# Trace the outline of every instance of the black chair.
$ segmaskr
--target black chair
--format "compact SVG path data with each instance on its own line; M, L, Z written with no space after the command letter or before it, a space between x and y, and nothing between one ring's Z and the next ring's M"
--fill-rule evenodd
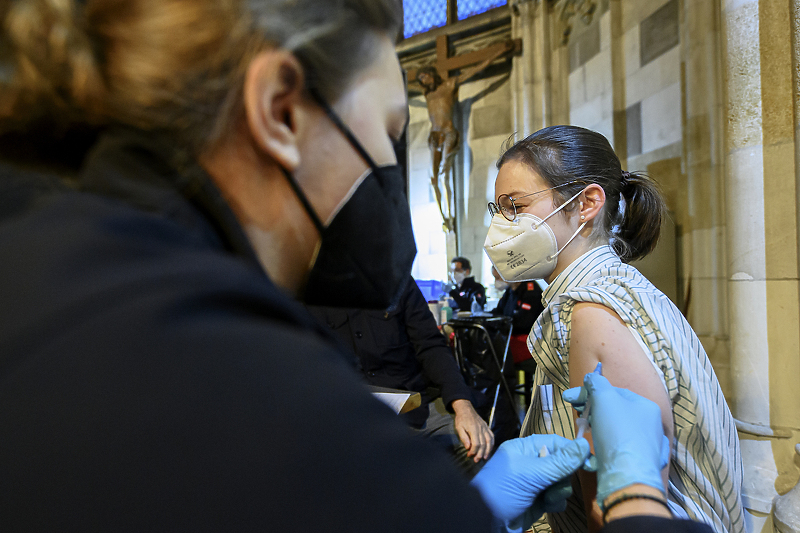
M462 374L467 384L473 391L475 408L486 421L495 434L496 445L519 435L520 423L513 391L516 386L516 373L513 362L509 354L509 344L512 325L510 317L472 315L463 317L456 317L446 323L454 331L453 344L454 354Z

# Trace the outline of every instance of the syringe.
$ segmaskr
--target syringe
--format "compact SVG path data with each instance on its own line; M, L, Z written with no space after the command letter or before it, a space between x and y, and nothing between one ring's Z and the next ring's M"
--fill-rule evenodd
M587 398L584 408L583 412L580 417L576 421L576 426L578 429L576 438L582 438L589 424L588 418L591 410L591 403ZM602 363L599 362L593 373L597 374L602 375Z

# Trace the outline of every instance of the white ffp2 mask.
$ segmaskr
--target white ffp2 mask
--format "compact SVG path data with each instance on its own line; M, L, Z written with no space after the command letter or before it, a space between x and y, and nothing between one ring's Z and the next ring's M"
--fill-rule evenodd
M531 214L518 213L514 222L509 221L500 214L493 216L484 245L484 250L503 279L508 282L528 281L545 278L556 269L557 257L588 223L584 221L559 251L557 240L551 228L545 222L580 195L580 191L543 219Z

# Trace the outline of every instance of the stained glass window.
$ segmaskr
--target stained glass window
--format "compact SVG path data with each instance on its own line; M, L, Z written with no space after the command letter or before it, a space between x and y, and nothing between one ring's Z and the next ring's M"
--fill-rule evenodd
M507 5L507 0L457 0L457 17L459 21L469 17L485 12L493 8Z
M407 38L445 25L447 21L447 0L403 0L404 18L404 37Z

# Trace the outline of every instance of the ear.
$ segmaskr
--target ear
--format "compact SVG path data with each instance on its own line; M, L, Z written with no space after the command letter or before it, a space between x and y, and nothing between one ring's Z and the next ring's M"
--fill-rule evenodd
M604 190L602 187L596 184L590 184L579 197L580 203L579 217L581 222L589 221L595 218L600 212L605 203L606 198Z
M253 139L253 143L271 157L283 168L292 171L299 165L300 155L298 144L298 127L304 90L304 78L302 66L291 53L279 49L260 52L250 63L247 69L244 85L244 105L249 131Z

